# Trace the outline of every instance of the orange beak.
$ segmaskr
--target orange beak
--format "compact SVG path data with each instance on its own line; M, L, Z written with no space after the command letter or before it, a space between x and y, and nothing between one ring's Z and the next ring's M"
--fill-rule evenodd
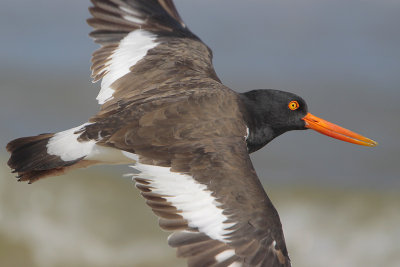
M370 139L346 129L339 126L317 117L309 113L302 119L305 121L305 127L311 129L328 136L344 141L360 145L373 147L377 146L378 143Z

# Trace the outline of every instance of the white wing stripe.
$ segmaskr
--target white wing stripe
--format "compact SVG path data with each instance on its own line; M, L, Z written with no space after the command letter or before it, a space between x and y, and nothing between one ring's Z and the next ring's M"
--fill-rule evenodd
M228 249L230 250L226 250L220 253L215 256L216 261L219 262L219 263L224 261L235 255L235 251L232 249Z
M134 16L140 16L140 13L139 13L134 10L133 9L122 6L119 6L119 8L127 13L128 13Z
M150 32L139 29L131 32L124 38L120 42L118 47L108 59L109 62L105 69L107 74L102 79L100 92L96 99L97 99L99 104L103 104L113 98L113 93L116 91L110 87L117 80L130 72L130 68L132 67L146 55L148 51L158 45L156 41L156 36ZM136 21L136 18L128 16Z
M129 21L139 24L143 24L144 21L138 18L132 16L126 15L127 16L123 16L123 18Z
M137 163L133 168L137 169L142 172L138 177L146 178L149 185L153 192L160 195L178 209L182 217L187 220L190 227L197 228L204 233L213 239L223 242L227 242L226 236L233 231L227 229L235 224L233 223L226 223L227 218L223 213L223 209L220 208L221 204L212 196L212 192L208 190L206 186L195 181L191 176L170 171L169 167L162 167Z

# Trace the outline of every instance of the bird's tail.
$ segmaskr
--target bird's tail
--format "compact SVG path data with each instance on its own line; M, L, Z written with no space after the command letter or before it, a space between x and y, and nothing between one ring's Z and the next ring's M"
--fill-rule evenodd
M114 164L131 163L132 159L128 157L120 150L103 146L96 144L98 140L80 140L80 136L85 129L86 124L58 133L48 133L35 136L18 138L8 143L6 148L11 154L8 164L17 175L18 181L27 181L31 183L45 177L61 175L72 169L81 168L97 164Z

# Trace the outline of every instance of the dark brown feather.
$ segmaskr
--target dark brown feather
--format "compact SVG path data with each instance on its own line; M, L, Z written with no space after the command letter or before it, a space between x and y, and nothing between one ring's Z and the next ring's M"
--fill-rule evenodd
M201 231L201 227L183 216L183 212L167 200L168 195L157 193L149 179L138 174L137 186L147 203L160 218L158 223L162 229L176 232L169 238L169 244L177 249L178 256L187 257L189 266L226 266L236 261L248 266L290 266L290 260L288 256L279 216L265 192L251 163L246 144L247 126L243 117L243 103L238 94L221 84L213 68L211 50L185 26L171 0L92 0L93 5L90 9L92 16L88 22L94 29L91 35L102 47L92 55L92 76L96 82L107 74L107 67L121 40L131 32L140 29L150 32L154 36L156 45L123 76L114 81L110 86L114 91L113 96L79 133L78 141L95 140L97 145L109 147L136 154L139 158L139 163L164 167L190 178L214 198L214 204L228 220L221 223L227 233L215 240ZM6 146L11 155L9 165L19 175L19 179L31 182L50 175L59 175L70 169L84 167L98 163L80 158L72 161L63 161L60 157L47 154L47 144L53 133L14 140ZM218 254L228 250L234 254L218 262ZM142 18L143 22L134 20Z
M217 262L215 258L216 255L226 250L227 250L228 246L227 245L220 242L217 243L219 244L217 244L210 249L205 250L201 251L201 250L197 253L193 255L191 255L188 259L188 266L194 266L192 267L203 266L210 266L216 263Z
M112 146L140 155L140 162L153 165L162 162L163 167L169 162L172 171L190 175L198 182L207 186L220 203L224 213L235 226L231 227L232 231L227 238L227 245L217 240L218 246L207 253L200 253L203 247L202 242L208 242L204 236L197 241L197 236L191 239L190 234L181 234L180 238L173 235L169 241L172 246L178 247L178 255L188 255L188 264L217 264L214 256L228 249L238 250L235 255L218 264L222 265L237 261L241 262L246 261L247 266L257 266L269 260L278 266L290 266L278 215L264 191L251 164L244 138L246 130L240 111L240 103L236 94L215 81L207 83L203 82L201 86L207 85L206 89L195 87L190 82L185 86L176 88L173 83L161 85L150 94L146 94L133 98L131 103L112 115L105 116L101 114L92 120L97 123L86 127L87 132L96 131L99 126L111 136L107 140L103 140L105 144L112 143ZM160 220L160 225L163 229L175 231L190 229L186 221L181 219L175 219L180 214L163 198L165 196L151 192L151 187L145 179L138 179L139 188L149 204L160 217L169 218ZM271 249L271 245L275 240L277 249ZM129 127L118 129L118 125L129 125ZM107 129L107 124L112 121L112 128ZM164 92L163 98L158 92ZM161 205L157 205L161 201L166 201Z
M92 64L93 77L95 81L107 76L107 66L120 41L129 33L140 28L154 34L157 44L123 76L112 83L111 87L114 91L112 99L103 104L102 109L81 131L78 141L95 140L97 145L109 147L137 154L140 164L168 167L172 171L192 179L213 196L215 207L221 209L227 221L220 223L226 225L226 234L216 240L201 232L201 226L185 218L183 211L173 205L164 191L157 191L146 175L137 174L137 186L147 203L160 218L158 223L162 229L176 232L169 238L169 244L177 249L178 256L187 257L189 266L227 266L233 262L239 262L247 266L290 266L290 260L288 256L279 216L265 192L255 172L248 154L246 140L247 126L243 117L243 104L238 94L221 84L213 68L211 50L185 26L171 0L92 0L93 6L90 10L93 17L87 21L95 29L90 35L103 46L93 54ZM40 136L18 139L10 143L6 149L12 153L9 163L22 180L33 181L49 175L58 175L71 168L88 166L97 163L78 159L70 162L62 161L60 157L47 154L45 148L52 133ZM232 256L218 260L218 255L226 256L225 251L232 252ZM128 20L126 16L142 19L144 23ZM230 226L227 222L235 224Z
M188 224L186 220L180 219L168 219L160 218L159 221L159 226L163 229L167 231L171 231L184 230L188 228Z
M197 243L202 243L202 242L210 240L208 236L203 233L195 232L176 232L172 234L171 234L168 239L168 244L172 247L180 247L189 245Z
M88 20L88 24L94 28L90 35L98 43L103 46L92 55L92 75L93 81L98 81L107 74L106 68L111 57L118 47L120 41L131 32L138 29L144 30L154 34L157 38L156 42L160 44L148 51L146 56L131 69L131 73L127 74L116 81L112 85L114 92L112 101L107 101L102 108L103 112L107 113L114 109L120 101L131 102L154 89L155 84L179 85L175 81L189 79L193 82L208 77L219 81L212 66L212 57L211 50L194 35L185 25L182 21L172 1L168 0L150 0L146 1L136 0L127 1L115 0L92 0L93 6L89 9L93 17ZM131 16L144 21L140 24L127 20L124 16ZM132 10L132 14L125 10Z
M7 150L11 155L8 161L8 165L17 175L18 181L25 181L32 183L42 178L50 176L57 176L63 174L73 166L80 162L82 158L70 161L64 161L58 156L47 154L47 145L50 138L55 135L51 133L47 133L36 136L26 137L16 139L8 143L6 147Z
M183 246L180 246L177 251L177 256L180 257L191 257L196 256L200 254L206 253L210 250L214 250L218 249L222 246L226 245L218 241L214 240L208 238L206 241L192 244Z

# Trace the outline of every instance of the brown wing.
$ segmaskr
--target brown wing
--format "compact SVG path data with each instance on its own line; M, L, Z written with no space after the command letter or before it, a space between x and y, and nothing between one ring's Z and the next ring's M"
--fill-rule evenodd
M160 218L160 227L174 232L169 239L169 245L178 248L178 256L187 257L190 266L228 266L233 263L243 266L290 266L279 217L258 179L248 154L245 138L246 134L246 126L243 121L237 94L215 82L204 89L199 88L174 97L162 97L148 101L137 101L123 108L119 113L104 117L98 117L95 123L86 127L86 132L81 138L96 138L101 129L102 145L111 146L129 152L137 162L134 167L142 172L136 178L137 185L146 199L147 203Z
M133 167L142 172L136 177L136 183L147 203L160 218L160 226L164 229L174 231L169 240L170 245L178 248L178 255L187 258L190 266L277 266L290 266L279 216L261 186L248 155L245 138L247 131L242 117L240 101L235 93L221 84L212 66L212 52L183 23L171 1L143 0L93 0L94 7L90 9L93 17L87 22L96 29L91 35L103 46L93 54L93 76L95 81L102 78L102 87L98 99L103 106L101 112L93 118L79 138L83 140L98 140L97 144L116 148L124 151L137 162Z
M89 8L93 17L87 21L94 29L91 35L102 47L93 54L92 63L92 76L95 82L102 79L101 90L97 98L102 107L103 113L118 109L121 104L132 101L145 95L152 94L162 84L173 84L177 86L182 79L197 80L205 77L219 81L212 66L212 52L205 44L188 29L182 21L172 1L168 0L92 0L94 7Z
M188 258L188 266L228 266L234 262L247 266L290 266L281 224L277 213L259 181L246 151L246 144L242 137L204 140L197 148L203 150L191 155L183 155L177 152L171 162L173 177L179 179L176 183L164 181L160 181L156 179L170 179L167 175L154 176L138 175L137 186L141 191L147 203L160 218L160 225L163 229L175 231L168 240L170 246L176 247L178 256ZM183 174L204 187L200 186L194 190L187 186L177 191L176 186L188 183L177 174ZM211 205L205 204L198 206L198 202L203 203L207 197L213 199ZM220 209L224 219L219 219L212 209ZM197 190L210 193L198 198ZM179 197L179 201L175 202L173 197ZM182 151L180 146L178 151Z

